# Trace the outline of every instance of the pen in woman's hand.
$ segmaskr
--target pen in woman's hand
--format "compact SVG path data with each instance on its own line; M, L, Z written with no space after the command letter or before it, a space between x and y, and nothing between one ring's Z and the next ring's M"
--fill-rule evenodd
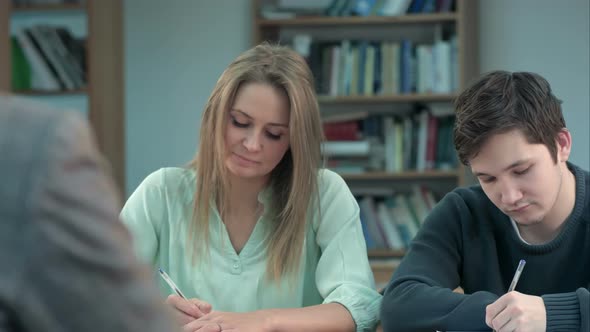
M173 291L181 297L186 300L187 299L176 285L168 275L166 272L165 272L160 268L158 269L161 276L165 281L172 289Z

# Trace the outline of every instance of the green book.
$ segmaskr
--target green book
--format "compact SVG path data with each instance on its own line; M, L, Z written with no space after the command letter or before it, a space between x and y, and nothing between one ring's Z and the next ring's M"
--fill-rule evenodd
M11 39L12 72L12 82L11 82L13 90L27 90L31 88L31 69L29 64L21 48L19 43L17 41L16 37L12 36Z

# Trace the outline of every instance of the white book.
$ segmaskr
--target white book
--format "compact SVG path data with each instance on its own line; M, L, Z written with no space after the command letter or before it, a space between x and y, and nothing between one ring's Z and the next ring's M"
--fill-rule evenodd
M412 0L384 0L383 6L378 14L382 16L395 16L404 15L407 11L408 7Z
M400 45L398 42L390 43L390 47L391 61L392 65L390 73L391 77L391 90L388 92L394 94L399 94L400 92Z
M322 143L322 154L325 156L348 156L352 157L357 156L368 156L370 152L370 145L368 140L362 140L358 141L327 141Z
M428 131L429 113L424 110L418 115L419 126L418 127L419 133L418 131L417 154L416 159L417 165L416 167L417 171L424 171L426 168L426 152L428 135Z
M28 29L36 40L42 51L54 69L57 75L57 77L63 84L66 89L70 90L76 87L73 81L68 74L65 67L61 60L60 56L57 52L55 46L55 42L52 40L47 31L50 28L46 26L33 26Z
M373 89L374 85L375 71L376 49L375 45L369 44L366 50L366 57L364 67L365 68L364 73L364 80L363 95L370 96L374 95L374 91Z
M452 91L451 84L451 47L450 42L446 41L436 41L433 47L434 69L434 79L433 92L440 93L449 93Z
M419 228L419 224L415 221L407 204L402 194L398 194L392 198L393 202L392 213L397 217L396 220L399 224L404 225L409 232L412 240L418 232Z
M339 81L341 73L340 72L340 60L341 58L340 53L341 51L340 46L333 46L331 50L331 64L329 88L329 96L338 96L340 91L339 90Z
M60 90L60 85L56 78L52 74L42 57L32 43L29 37L25 32L23 28L16 31L16 37L26 58L31 66L32 73L31 82L32 88L43 90Z
M427 205L424 199L422 194L421 194L419 186L413 186L412 191L409 197L409 200L413 207L417 215L418 219L421 225L423 223L430 212L430 210Z
M340 66L340 78L339 86L338 90L340 95L347 96L345 95L350 95L350 89L352 73L352 60L351 44L349 40L343 40L341 43Z
M389 116L383 117L383 127L385 151L384 150L385 160L385 172L394 172L396 169L396 150L395 152L396 144L395 139L396 137L394 121L393 117Z
M384 202L379 202L377 205L377 215L381 222L382 227L391 249L400 250L405 248L405 243L402 238L399 232L397 224L389 209Z
M416 49L417 59L417 72L418 70L417 79L417 93L429 93L433 92L433 79L434 75L432 47L431 45L418 45Z

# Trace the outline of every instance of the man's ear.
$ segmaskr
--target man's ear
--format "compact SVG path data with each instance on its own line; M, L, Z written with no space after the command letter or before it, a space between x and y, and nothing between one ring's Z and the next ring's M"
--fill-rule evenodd
M564 128L557 134L556 142L557 150L557 162L564 162L568 160L571 152L571 148L572 142L571 134L568 129Z

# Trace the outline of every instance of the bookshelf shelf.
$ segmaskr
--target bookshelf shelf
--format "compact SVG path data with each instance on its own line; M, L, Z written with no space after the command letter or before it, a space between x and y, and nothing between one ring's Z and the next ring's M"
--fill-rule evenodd
M368 254L369 258L403 258L406 252L405 250L380 249L370 249L372 250L368 250Z
M375 104L390 103L413 102L419 102L452 101L456 98L456 94L401 94L399 95L388 95L366 96L319 96L318 101L322 104Z
M437 13L433 14L416 14L388 17L375 16L373 17L330 17L316 16L302 17L290 19L258 19L256 24L262 27L287 26L337 26L378 25L407 24L419 24L434 23L453 22L457 20L457 15L454 13Z
M87 89L76 89L72 90L61 90L57 91L41 90L15 90L12 92L18 95L39 96L48 96L71 95L82 95L87 93Z
M409 180L432 179L453 179L458 178L459 174L457 170L445 171L441 171L434 170L430 171L410 171L397 173L377 172L370 172L358 174L341 174L342 178L346 180L374 180L378 181L391 180Z
M14 6L12 10L15 12L40 12L63 11L85 11L87 7L83 4L31 4L27 5L20 5Z

